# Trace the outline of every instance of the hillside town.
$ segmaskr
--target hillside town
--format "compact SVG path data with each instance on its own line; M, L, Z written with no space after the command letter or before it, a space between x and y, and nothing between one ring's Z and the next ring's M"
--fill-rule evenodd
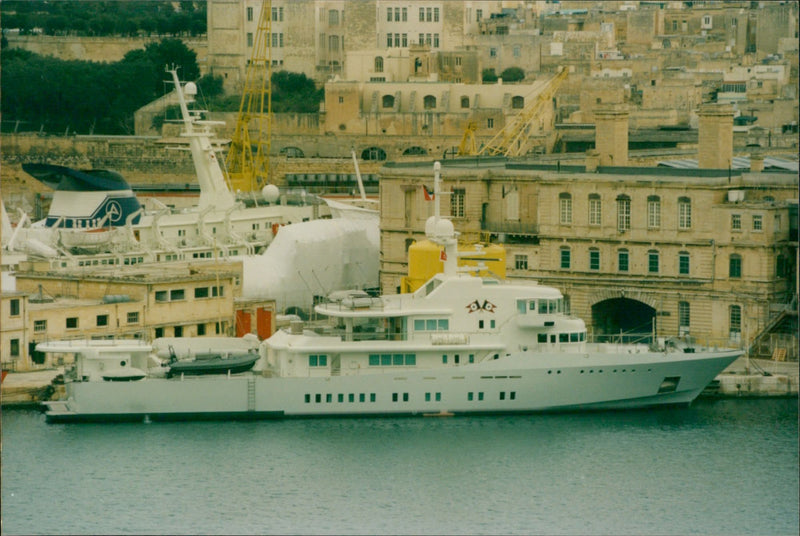
M459 248L497 251L493 272L510 281L536 281L562 291L565 313L584 319L592 340L690 338L702 345L741 348L751 357L780 362L797 361L799 40L798 2L626 0L612 1L533 1L271 0L207 0L207 33L185 39L203 73L221 77L226 94L254 96L253 70L301 72L325 91L318 112L271 113L268 134L246 121L245 128L264 161L265 174L237 180L231 173L228 186L244 206L273 186L280 206L313 205L306 216L264 219L244 231L232 228L233 207L213 232L201 219L144 249L83 250L62 240L33 252L8 245L27 221L44 220L57 204L54 192L23 169L35 164L118 171L141 201L173 211L188 210L205 192L197 161L186 147L185 124L154 121L178 98L174 91L136 111L132 135L108 136L86 133L46 133L4 124L2 135L2 199L10 225L3 228L0 354L4 371L36 371L64 364L35 349L45 341L73 338L256 337L262 341L295 319L313 320L314 308L345 279L316 284L317 270L279 288L302 287L305 294L295 302L250 280L247 255L265 254L292 225L336 220L335 205L313 204L312 197L376 208L378 241L366 240L358 253L328 256L349 271L347 285L370 294L413 293L426 279L415 280L408 259L414 245L423 243L433 204L428 199L434 161L441 162L441 207L459 235ZM111 62L157 38L18 35L3 28L7 46L67 60ZM206 137L222 159L242 128L242 112L208 111L205 115L215 130Z

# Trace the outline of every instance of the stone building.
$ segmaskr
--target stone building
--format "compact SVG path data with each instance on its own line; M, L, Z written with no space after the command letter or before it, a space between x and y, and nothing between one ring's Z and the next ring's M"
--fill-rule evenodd
M18 370L27 370L46 364L44 355L35 352L36 344L48 340L79 338L135 337L147 340L162 337L240 336L250 332L266 339L275 329L274 300L241 300L242 262L215 263L210 262L171 263L167 266L133 266L122 269L94 267L71 271L52 272L34 262L21 263L16 276L17 293L3 293L2 361L4 366Z
M550 166L511 162L488 163L443 161L444 215L449 213L464 243L489 242L505 245L508 278L534 279L563 290L574 314L585 319L596 336L609 336L624 332L648 333L654 330L660 336L689 334L708 342L729 344L750 341L787 307L795 293L797 243L797 177L796 173L748 173L719 170L618 167L599 167L592 172L583 166ZM395 292L406 272L406 253L410 244L422 238L426 219L432 214L432 204L424 200L421 186L432 184L431 165L386 165L381 172L381 245L383 254L381 285L384 292Z

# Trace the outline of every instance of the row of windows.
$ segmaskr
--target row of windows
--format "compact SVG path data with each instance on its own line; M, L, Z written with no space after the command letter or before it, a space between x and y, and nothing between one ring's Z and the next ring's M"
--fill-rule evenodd
M167 290L155 291L155 301L161 303L177 301L184 301L186 298L186 293L185 289L172 289L168 291ZM213 286L209 287L198 287L194 288L194 299L205 299L211 297L215 298L224 296L224 286Z
M381 101L382 108L386 109L395 107L396 99L394 95L387 94L382 96ZM432 109L436 108L436 97L432 95L426 95L423 99L423 107L426 109ZM525 105L525 99L521 96L513 96L511 100L512 109L522 109ZM460 99L460 105L462 109L468 109L470 105L468 96L462 96ZM382 72L383 67L382 58L377 57L375 66L376 72ZM488 126L493 126L493 124Z
M218 335L223 335L227 333L228 323L224 321L215 323L215 333ZM207 326L203 322L196 325L197 336L205 336L207 333ZM184 337L184 326L177 325L173 327L173 337ZM154 330L156 338L166 337L166 327L156 327Z
M369 366L416 366L416 354L369 354Z
M617 197L617 229L623 232L631 229L631 198L624 194ZM648 196L647 201L647 228L652 230L661 228L661 200L659 196ZM692 212L691 199L681 196L678 200L678 229L685 230L692 229ZM573 210L572 197L571 193L561 192L559 196L559 223L563 225L569 225L573 223ZM590 194L588 208L588 222L590 226L600 226L602 222L602 202L599 194Z
M408 7L387 7L386 12L386 22L408 22ZM439 22L440 11L438 7L419 7L418 22Z
M449 330L449 319L414 319L414 331L445 331Z
M659 274L661 269L660 254L659 250L647 250L647 274ZM742 278L742 255L732 253L729 257L729 278ZM625 249L619 249L617 253L617 272L628 272L630 268L630 252ZM681 250L678 254L678 275L690 275L690 253ZM560 269L572 269L572 252L570 246L562 246L560 250ZM588 269L592 271L599 271L601 266L599 249L595 248L589 248ZM782 255L778 255L778 266L785 267L785 260Z
M368 399L370 403L377 402L377 398L376 393L333 393L307 393L303 396L305 404L316 403L334 403L335 400L338 403L354 403L357 401L361 403L366 403ZM410 396L408 392L396 392L391 395L392 402L410 402ZM425 402L433 401L440 402L442 399L442 392L425 392L424 397ZM516 400L516 391L500 391L498 394L498 400ZM485 398L485 392L467 392L467 401L483 401Z
M551 333L537 333L537 343L547 343L549 338L550 343L556 343L557 338L559 343L567 343L584 342L586 339L586 332L574 332L570 333L557 333L559 334Z

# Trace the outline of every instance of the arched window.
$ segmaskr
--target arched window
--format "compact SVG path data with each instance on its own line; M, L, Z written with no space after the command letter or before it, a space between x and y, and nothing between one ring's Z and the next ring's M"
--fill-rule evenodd
M653 274L659 274L660 256L658 250L648 250L648 273Z
M435 109L436 107L436 97L435 97L431 95L426 95L423 100L424 105L424 109Z
M687 197L680 197L678 200L678 228L684 230L691 229L692 220L691 219L691 199Z
M417 146L413 146L404 150L403 154L404 156L413 155L427 155L428 153L427 149Z
M378 73L382 73L384 69L384 61L382 57L378 56L379 57L375 57L374 64L374 72Z
M596 226L601 225L602 219L602 211L601 198L599 194L594 193L589 195L589 225Z
M731 305L729 309L729 330L730 338L737 341L740 339L742 326L741 326L742 313L740 305Z
M382 107L385 108L393 108L395 103L395 97L392 95L384 95L382 98Z
M731 254L729 258L729 278L741 278L742 274L742 259L741 255L737 254Z
M524 97L520 96L513 96L511 102L513 110L514 109L520 109L524 108Z
M461 104L461 108L469 108L469 97L465 96L462 96L460 100Z
M386 154L384 150L378 147L371 147L363 150L361 155L361 159L365 161L373 160L383 161L381 160L386 160Z
M304 152L299 148L290 146L280 149L279 154L284 155L288 158L304 158Z
M661 224L661 202L659 196L652 195L647 197L648 223L648 229L659 229Z
M565 192L559 193L559 220L560 224L572 224L572 203L571 194Z
M631 224L631 201L629 196L622 194L617 197L618 227L618 231L623 232L630 230Z
M678 255L679 269L679 275L690 275L690 255L688 251L680 251Z
M560 248L560 269L570 269L571 265L571 251L568 246L564 246Z
M589 270L594 271L599 271L600 267L600 250L597 248L589 248Z

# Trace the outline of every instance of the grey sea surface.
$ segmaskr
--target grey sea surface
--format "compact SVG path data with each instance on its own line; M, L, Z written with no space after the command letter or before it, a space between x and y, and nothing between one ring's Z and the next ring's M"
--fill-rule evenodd
M651 534L798 535L798 399L767 400L699 400L689 407L637 411L442 418L319 419L245 422L49 425L36 410L5 410L2 414L2 534Z

